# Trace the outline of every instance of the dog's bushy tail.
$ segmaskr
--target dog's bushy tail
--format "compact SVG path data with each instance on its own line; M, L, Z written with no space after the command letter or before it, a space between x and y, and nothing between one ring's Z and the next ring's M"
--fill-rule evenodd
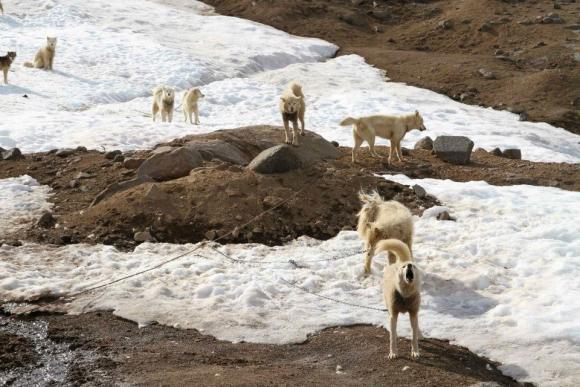
M379 210L379 205L384 201L376 190L368 193L361 191L359 193L359 198L362 204L361 213L360 211L359 216L363 216L370 222L374 221Z
M25 62L23 64L24 67L33 68L35 67L33 63L29 61Z
M297 97L304 97L301 84L297 81L292 81L289 86L289 87L294 95Z
M342 126L356 125L358 123L359 119L354 118L350 117L346 117L348 118L343 119L340 124Z
M399 240L395 239L386 239L388 240L383 240L377 243L375 250L375 255L383 251L389 251L393 253L397 256L399 262L412 262L412 256L410 251L407 245L403 242Z

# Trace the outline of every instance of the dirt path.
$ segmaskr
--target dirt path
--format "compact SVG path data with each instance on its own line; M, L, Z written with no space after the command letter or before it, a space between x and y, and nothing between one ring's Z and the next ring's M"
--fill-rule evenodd
M245 343L234 344L203 335L194 330L180 330L158 325L138 328L135 324L103 312L74 316L52 315L39 316L27 322L47 322L47 339L57 345L63 345L70 350L70 356L60 365L66 365L68 373L64 384L108 385L126 382L132 385L199 385L208 386L240 385L361 386L395 385L400 386L468 386L480 382L494 382L503 386L518 385L515 381L501 374L494 363L474 355L464 348L451 345L445 341L428 339L421 342L422 359L410 360L408 340L402 338L399 344L401 357L394 361L387 361L388 335L386 329L369 326L359 326L330 328L312 336L304 343L291 345L265 345ZM34 356L19 356L20 364L26 364L19 368L23 374L37 367ZM11 342L19 342L16 354L32 352L24 340L11 336ZM3 324L7 320L0 317L0 341ZM0 357L11 348L0 347Z
M580 134L580 71L577 60L580 39L577 32L580 13L580 2L561 2L559 9L554 9L554 1L444 0L401 1L395 0L205 0L221 14L241 17L267 24L295 35L321 38L339 45L341 49L339 54L360 54L371 64L385 70L392 80L433 90L470 104L479 104L521 113L523 119L550 123ZM487 79L479 73L480 68L494 73L492 79Z

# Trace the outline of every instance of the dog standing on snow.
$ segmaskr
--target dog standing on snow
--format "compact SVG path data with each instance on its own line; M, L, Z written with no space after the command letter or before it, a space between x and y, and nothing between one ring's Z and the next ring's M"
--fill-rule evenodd
M421 298L420 294L421 286L421 274L412 261L411 253L408 247L401 241L394 239L387 239L379 242L376 247L376 252L388 251L396 254L397 260L385 268L384 272L383 289L385 303L390 315L390 348L389 359L394 359L398 356L397 343L397 322L399 313L409 313L412 332L411 358L417 358L420 356L418 342L421 336L418 320Z
M293 126L293 134L292 145L297 146L299 145L298 125L298 120L300 120L301 126L301 130L300 135L305 136L305 126L304 122L305 108L305 103L301 85L295 81L291 81L283 93L279 102L279 107L283 120L285 132L285 143L290 145L289 133L290 135L289 122L292 122Z
M0 3L0 12L3 16L4 14L4 12L1 0Z
M182 102L184 115L186 124L189 118L190 123L194 124L194 121L192 119L192 114L195 114L195 125L200 125L198 110L198 100L204 97L204 94L197 88L192 88L184 93Z
M152 116L154 123L157 115L160 111L162 122L172 122L174 108L175 94L174 89L170 87L166 86L159 86L153 89Z
M390 145L388 163L391 164L393 151L395 151L399 161L402 162L400 144L406 133L414 129L418 129L422 131L426 130L422 116L417 110L415 113L401 116L383 115L379 115L357 118L348 117L339 124L343 126L353 125L354 146L352 150L352 162L356 163L355 156L356 151L365 140L370 146L370 152L373 157L379 157L374 150L375 138L380 137L390 140Z
M16 57L16 52L10 51L8 51L6 56L0 56L0 67L3 71L4 83L8 85L8 72L13 62ZM1 8L1 3L0 6Z
M45 46L40 49L37 53L35 57L34 62L25 62L23 65L26 67L42 69L47 70L53 70L53 65L55 54L57 39L56 37L48 37Z
M413 232L414 228L411 213L405 206L398 202L394 201L384 201L376 191L369 194L362 192L359 193L359 197L363 205L358 215L358 220L357 231L360 237L365 242L366 252L364 271L366 275L370 274L372 259L375 254L376 245L379 241L387 239L397 239L405 243L409 250L412 251ZM389 252L389 264L395 263L395 256Z

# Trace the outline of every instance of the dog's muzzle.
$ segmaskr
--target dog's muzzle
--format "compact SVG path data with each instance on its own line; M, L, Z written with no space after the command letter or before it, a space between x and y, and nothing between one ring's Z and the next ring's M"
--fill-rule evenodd
M414 279L414 274L412 265L407 265L406 268L405 274L405 278L408 283L412 282Z
M421 125L419 129L421 131L426 131L427 130L425 126L426 125Z

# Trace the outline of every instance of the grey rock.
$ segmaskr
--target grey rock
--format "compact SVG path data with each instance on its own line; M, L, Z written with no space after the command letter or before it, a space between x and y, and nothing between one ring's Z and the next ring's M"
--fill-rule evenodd
M129 158L126 158L123 163L123 165L125 168L133 170L139 168L143 163L146 159L144 158L133 157Z
M13 148L11 149L2 151L1 154L1 158L4 160L16 160L23 159L24 157L21 152L18 148Z
M109 160L113 160L118 155L122 155L122 152L119 150L112 150L114 151L109 151L105 153L105 158Z
M371 12L371 16L376 19L382 21L386 21L390 20L392 16L390 12L387 10L376 10Z
M417 141L418 142L414 145L414 149L418 149L431 150L433 149L433 140L428 136L427 136Z
M358 14L352 13L354 14L348 14L339 16L339 19L350 25L358 27L366 27L367 23L366 19L362 16Z
M256 172L264 174L281 173L287 172L301 167L301 162L290 146L283 144L285 145L279 145L265 150L253 159L248 166L249 169Z
M133 238L135 242L141 243L146 242L154 242L156 241L149 231L144 231L140 232L135 233Z
M340 146L338 142L336 141L331 141L331 143L334 147L338 147Z
M86 147L82 146L78 146L76 149L77 152L83 152L83 153L88 151L88 149Z
M500 148L494 148L490 153L495 156L500 157L504 156L503 155L503 154Z
M44 228L49 228L53 227L56 223L56 220L51 213L47 211L43 213L37 222L37 226Z
M85 179L92 178L95 176L88 174L90 173L83 172L79 172L75 177L75 179Z
M201 154L195 150L185 147L180 147L168 152L159 153L155 154L145 161L137 170L137 176L141 178L147 176L157 181L165 181L187 176L191 170L201 165L203 160Z
M474 144L469 138L462 136L438 136L434 142L434 151L437 157L447 162L455 164L469 164L471 154Z
M113 159L113 162L116 163L122 163L124 160L125 159L123 155L121 154L116 155Z
M69 182L69 187L72 188L76 188L80 186L80 182L78 180L74 179Z
M65 149L60 149L55 152L55 155L59 157L64 158L73 155L75 152L75 150L71 148L63 148Z
M188 149L192 149L200 153L205 160L217 159L234 164L246 166L250 162L250 158L234 145L222 140L217 139L213 140L204 141L200 140L194 140L189 142L185 145Z
M482 68L481 67L478 71L478 72L483 78L492 80L495 79L496 79L496 77L495 73L489 70Z
M437 215L437 220L444 221L455 221L455 218L451 217L448 211L443 211Z
M427 195L427 193L425 189L419 185L413 185L412 188L418 198L421 199L425 198Z
M511 159L521 159L522 157L521 150L516 148L509 148L511 149L507 149L503 150L503 157L505 157Z
M438 27L442 29L447 30L451 28L452 28L452 23L448 20L443 20L438 23Z
M210 230L205 233L205 238L208 240L214 240L217 236L217 232L214 230Z

